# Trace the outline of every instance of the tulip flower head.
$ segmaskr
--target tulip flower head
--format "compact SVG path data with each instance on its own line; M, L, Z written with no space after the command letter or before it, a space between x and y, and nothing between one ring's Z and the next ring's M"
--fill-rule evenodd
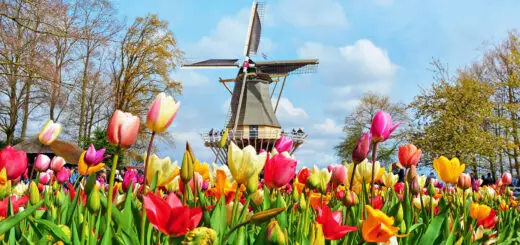
M394 174L391 172L385 172L383 175L382 179L385 186L389 188L393 188L396 183L398 182L399 176Z
M279 152L281 153L284 152L291 152L291 151L293 147L293 140L282 135L275 145L275 149Z
M156 133L160 133L165 131L170 125L174 119L180 106L180 102L176 102L171 96L168 96L164 93L159 93L150 108L147 115L146 125L152 132Z
M312 187L310 188L315 188L322 193L325 193L327 188L328 183L329 183L332 176L332 174L326 169L319 170L316 166L313 166L312 172L311 173L307 180L307 186Z
M48 171L40 173L39 183L45 185L49 184L50 180L51 180L53 175L53 171L52 170L48 170Z
M47 155L43 154L39 154L36 158L34 164L35 169L41 172L44 171L46 171L49 167L51 161L49 157Z
M267 157L267 153L263 152L259 154L256 154L256 151L251 145L247 146L243 149L241 149L232 142L230 143L228 150L228 166L231 173L235 181L240 184L247 184L248 179L250 179L255 173L259 173L264 166Z
M132 170L126 172L123 178L122 187L123 191L125 191L126 192L130 186L131 182L133 188L136 184L138 180L137 177L138 177L138 173L136 171Z
M478 221L479 220L481 220L489 216L491 209L490 207L484 204L472 203L470 206L470 216L474 219Z
M41 131L38 135L38 138L41 144L45 145L49 145L53 143L58 137L62 130L62 128L61 124L57 123L55 123L51 120L49 120L44 126Z
M287 152L283 152L283 153L275 155L275 156L267 160L264 171L264 180L266 185L271 188L279 188L288 184L294 177L296 170L297 161L289 157Z
M458 179L458 181L457 186L463 190L465 190L471 187L471 177L470 175L465 173L461 173Z
M416 166L420 160L422 153L422 151L418 149L415 145L411 144L408 144L404 146L400 146L398 150L398 155L399 161L402 166L406 168L410 168L412 166Z
M361 137L357 142L355 147L353 150L352 155L352 159L354 163L354 164L358 164L366 159L369 153L370 149L370 143L372 139L372 137L370 133L364 133Z
M511 173L504 173L501 178L502 183L505 185L511 185L512 181L512 177Z
M202 209L199 207L192 208L183 205L181 200L173 193L169 194L166 200L162 199L161 197L152 193L149 193L143 197L145 207L148 219L153 226L162 233L166 235L176 237L184 235L187 232L197 227L202 217Z
M347 172L347 168L346 170L345 166L337 164L332 164L334 165L329 165L329 170L331 173L331 180L333 183L340 184L344 182L346 178Z
M6 170L4 167L0 172L0 199L4 198L5 197L11 192L11 182L12 181L8 180Z
M310 176L311 172L308 168L305 167L301 169L297 176L299 183L304 183L302 184L306 183L308 177Z
M158 176L157 181L157 186L163 186L167 185L171 181L172 181L175 175L179 173L179 169L177 161L172 162L170 158L171 157L159 158L156 154L152 154L149 158L147 175L146 177L148 183L152 183L154 177L157 172ZM145 155L143 159L146 159L146 155Z
M391 115L383 111L378 111L375 115L372 121L372 124L370 130L374 142L383 142L387 140L390 136L390 134L400 125L404 123L400 122L393 124Z
M388 243L392 237L396 235L399 228L392 226L394 222L394 217L388 217L386 214L379 210L375 209L368 205L365 205L368 215L367 219L363 222L362 229L362 235L366 243L367 242L375 242Z
M61 168L57 173L56 175L56 179L58 182L58 183L62 184L68 181L69 177L70 179L71 171L69 169L65 168Z
M5 168L6 170L8 180L16 180L26 171L27 167L27 154L23 151L17 151L13 146L8 146L0 151L0 169Z
M93 145L90 145L89 149L81 154L78 164L78 172L82 175L89 175L92 173L100 171L104 166L103 160L107 158L109 156L104 156L105 150L104 148L99 150L96 150Z
M457 184L458 178L460 175L465 169L465 164L460 164L459 159L457 158L452 158L450 161L447 157L442 156L441 157L434 160L433 165L433 166L439 177L441 179L446 183L453 184L453 185Z
M352 226L342 225L343 220L342 217L342 211L340 210L333 212L330 209L327 205L322 205L324 206L318 208L318 215L316 219L316 222L322 225L323 233L326 239L331 240L339 240L343 238L347 233L358 230L357 226Z
M58 156L54 156L50 163L50 167L53 171L58 172L61 170L66 163L65 159L62 157Z
M114 145L118 145L126 148L131 146L135 141L137 137L138 132L140 123L139 117L135 116L130 113L119 111L121 110L116 110L112 116L109 123L107 131L107 138L110 143Z

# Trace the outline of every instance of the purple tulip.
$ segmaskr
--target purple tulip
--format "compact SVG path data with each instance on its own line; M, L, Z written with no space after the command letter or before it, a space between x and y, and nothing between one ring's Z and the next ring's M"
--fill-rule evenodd
M393 125L392 124L392 116L389 114L381 110L381 111L377 112L372 121L372 124L370 129L372 136L373 140L376 142L383 142L389 138L391 133L400 125L404 123L400 122L399 122Z
M290 152L293 147L293 140L285 137L286 136L281 136L279 140L277 142L275 146L276 150L281 153L282 152L286 152L284 151Z
M96 151L95 147L91 144L88 149L85 155L84 159L86 164L90 166L94 166L100 163L105 159L109 157L110 156L104 156L106 149L104 148L101 149Z
M122 189L126 192L130 186L131 183L133 183L132 186L133 188L137 182L138 184L138 173L135 171L127 171L124 176L123 179L122 185Z
M359 163L366 159L369 153L370 149L370 145L371 139L372 137L370 133L364 133L358 141L352 153L352 159L355 164Z

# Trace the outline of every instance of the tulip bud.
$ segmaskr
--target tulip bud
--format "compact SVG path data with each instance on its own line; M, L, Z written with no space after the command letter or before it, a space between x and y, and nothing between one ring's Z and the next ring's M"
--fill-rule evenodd
M52 219L55 220L57 219L58 211L57 213L57 208L54 206L56 205L50 204L50 208L51 214Z
M63 205L65 196L62 191L57 191L55 197L56 195L55 201L56 205L60 206Z
M403 212L403 208L401 203L397 204L399 205L398 211L395 217L395 223L398 224L403 221L404 214Z
M501 179L503 184L506 185L511 185L512 181L512 177L511 173L505 173L503 174Z
M30 201L31 205L36 205L40 200L40 193L37 185L33 180L30 184Z
M352 155L352 159L355 165L361 162L366 159L370 150L371 137L371 133L364 133L361 137L357 142L355 147L353 150Z
M459 177L458 178L458 187L462 189L463 190L465 190L471 187L471 179L470 175L465 173L461 173Z
M252 194L251 199L254 204L258 206L262 204L264 200L264 194L263 189L260 189L258 190Z
M325 239L322 228L322 225L316 222L311 223L311 227L308 239L309 239L310 243L308 244L317 245L324 245L325 243Z
M285 235L275 219L273 219L268 223L267 228L267 240L272 244L281 245L285 245Z
M409 170L407 174L407 180L409 184L411 184L411 180L412 181L414 177L418 176L416 169L416 166L415 165L411 165Z
M187 151L185 151L183 159L180 173L182 182L185 184L189 182L193 177L194 172L193 163L193 159L191 158L191 154Z
M258 177L257 175L253 175L250 179L249 178L246 185L246 189L248 193L249 195L250 193L250 195L254 193L258 190L258 184L259 182Z
M65 225L58 225L58 226L60 229L66 236L67 237L70 239L72 238L72 233L69 227Z
M300 195L299 201L298 203L298 207L301 212L304 212L307 206L307 203L306 203L304 195Z
M228 134L228 129L226 128L219 142L218 147L221 148L225 148L227 142Z
M254 224L260 224L274 217L282 212L283 212L287 209L284 207L280 208L275 208L259 212L253 214L250 220L251 223Z
M216 244L217 240L217 235L216 231L210 228L204 227L198 227L190 231L184 236L184 240L181 244L188 245L209 244Z
M433 197L433 195L434 197L436 193L435 188L433 182L434 181L430 181L429 185L428 186L428 194Z
M98 212L101 206L100 202L100 198L97 184L90 193L88 197L88 201L87 206L90 212L94 213Z
M343 199L343 204L347 207L351 207L357 205L359 202L357 195L352 191L346 191L345 195Z
M416 194L418 194L421 190L418 180L417 176L414 176L410 184L410 189L411 193L415 195Z

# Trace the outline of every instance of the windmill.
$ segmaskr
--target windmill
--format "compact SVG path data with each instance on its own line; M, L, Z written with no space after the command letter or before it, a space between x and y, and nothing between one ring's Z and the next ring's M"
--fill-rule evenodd
M307 136L301 129L297 131L293 129L292 132L284 132L276 117L276 113L285 84L287 75L311 73L315 72L319 63L318 59L305 60L268 61L255 62L250 58L256 54L260 43L264 8L264 4L253 2L249 25L245 43L244 56L240 66L239 59L211 59L195 62L185 63L181 68L239 68L235 79L218 79L232 96L227 121L225 127L228 131L226 142L221 142L223 130L216 131L212 130L201 133L205 146L210 148L216 156L216 162L227 163L227 146L231 141L241 148L251 144L257 151L264 150L270 151L274 146L276 142L282 135L292 139L294 143L291 153L304 143ZM273 108L272 99L276 91L278 92L275 106ZM227 84L234 84L232 90ZM282 85L277 91L278 83Z

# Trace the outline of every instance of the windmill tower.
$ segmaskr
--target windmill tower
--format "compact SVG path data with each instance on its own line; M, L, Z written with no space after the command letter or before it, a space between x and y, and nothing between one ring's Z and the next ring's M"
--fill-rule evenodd
M201 133L205 146L211 149L216 157L216 162L227 163L227 146L231 141L241 148L251 144L258 151L262 150L270 151L274 146L276 142L282 135L292 139L294 143L291 153L304 143L307 136L303 131L284 132L276 116L276 112L284 89L287 75L311 73L315 72L319 63L318 59L305 60L271 61L255 62L250 58L257 54L260 41L264 9L264 4L254 2L252 8L244 52L244 58L240 66L239 59L211 59L183 64L182 68L239 68L235 79L218 79L231 95L230 109L225 127L228 131L228 137L223 148L219 147L223 130L216 130L205 131ZM277 91L276 103L273 107L272 99ZM227 84L234 84L232 90ZM279 82L281 86L277 89Z

